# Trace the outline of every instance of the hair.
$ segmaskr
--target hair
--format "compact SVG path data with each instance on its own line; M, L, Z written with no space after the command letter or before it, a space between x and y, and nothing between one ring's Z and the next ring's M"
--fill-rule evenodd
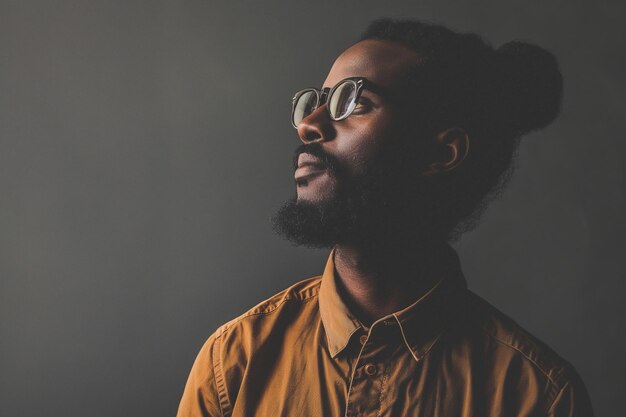
M433 176L433 210L438 213L436 218L437 228L447 241L454 241L463 233L473 229L489 203L500 194L512 174L520 137L528 132L548 126L560 112L563 80L554 55L545 49L526 42L514 41L506 43L496 49L476 34L458 33L439 25L410 20L381 19L371 23L359 40L387 40L406 46L418 54L420 63L411 74L408 88L417 104L411 104L412 120L419 120L425 132L433 133L449 127L463 128L471 139L467 157L459 166L445 174Z

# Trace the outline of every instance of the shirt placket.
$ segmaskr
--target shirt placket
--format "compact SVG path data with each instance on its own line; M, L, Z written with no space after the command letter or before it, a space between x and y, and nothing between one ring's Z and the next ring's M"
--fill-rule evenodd
M345 417L374 417L379 415L388 373L390 350L390 344L388 338L389 333L386 328L395 325L391 320L374 324L369 333L360 335L359 340L361 347L355 362L347 396Z

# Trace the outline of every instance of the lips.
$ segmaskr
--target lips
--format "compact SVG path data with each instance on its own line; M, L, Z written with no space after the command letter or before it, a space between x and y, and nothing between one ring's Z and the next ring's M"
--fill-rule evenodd
M324 173L327 169L320 159L310 154L306 153L301 153L298 157L298 161L294 176L296 181L300 181L307 178Z

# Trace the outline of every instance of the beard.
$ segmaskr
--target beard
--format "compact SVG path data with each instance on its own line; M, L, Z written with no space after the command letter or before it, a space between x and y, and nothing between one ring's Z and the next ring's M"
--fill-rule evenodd
M388 147L369 163L366 171L351 177L344 175L338 163L325 153L318 143L301 145L296 151L294 163L301 152L308 152L321 159L327 168L328 175L334 176L338 186L332 195L320 201L299 200L294 196L284 203L272 218L274 231L296 245L314 248L329 248L336 244L349 244L372 250L380 250L381 246L394 247L419 241L430 241L435 238L435 231L430 228L434 211L432 200L428 198L430 186L428 179L420 174L422 165L415 158L416 153L398 145Z

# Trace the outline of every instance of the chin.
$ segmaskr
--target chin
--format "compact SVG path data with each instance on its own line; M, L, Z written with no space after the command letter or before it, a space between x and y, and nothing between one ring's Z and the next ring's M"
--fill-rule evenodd
M297 195L285 202L272 219L274 231L296 245L314 248L326 248L331 246L336 242L337 234L345 223L343 211L337 201L331 198L315 195L310 196L297 193Z
M334 177L325 173L320 175L315 175L305 179L296 182L296 195L298 201L307 201L317 203L328 202L336 198L338 183Z

